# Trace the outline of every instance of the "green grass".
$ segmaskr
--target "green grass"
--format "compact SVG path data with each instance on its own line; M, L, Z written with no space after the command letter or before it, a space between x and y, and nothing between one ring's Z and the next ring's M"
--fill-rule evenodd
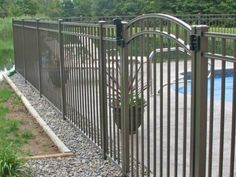
M1 88L0 91L0 103L4 103L4 102L8 101L8 99L12 96L13 92L12 90L5 88Z
M27 141L33 137L33 135L31 131L26 129L27 130L20 130L20 126L23 122L17 119L12 118L8 117L8 112L9 114L11 110L7 107L6 106L7 101L11 101L14 105L19 105L20 103L20 98L15 95L11 89L5 87L1 87L1 82L0 85L0 177L28 177L31 173L29 170L29 168L25 166L25 162L19 159L18 157L23 155L24 154L28 152L22 152L21 148Z
M16 150L17 148L12 144L7 144L9 145L3 144L5 145L0 146L0 176L3 177L29 177L32 172L31 172L29 167L26 165L25 161L18 158L18 151Z
M7 17L9 18L0 18L0 54L0 70L2 70L6 67L8 69L10 69L12 67L14 60L13 44L12 33L12 22L11 18Z

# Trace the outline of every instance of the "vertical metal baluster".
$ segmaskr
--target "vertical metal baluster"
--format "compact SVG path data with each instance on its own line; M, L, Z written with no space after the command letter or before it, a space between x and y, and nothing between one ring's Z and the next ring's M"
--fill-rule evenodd
M91 137L90 126L90 120L89 111L90 107L89 98L89 61L88 63L89 59L88 60L89 56L88 51L89 53L88 46L88 41L89 39L87 35L88 35L88 28L86 25L84 33L86 35L85 38L86 52L85 56L86 64L86 84L85 82L86 90L86 117L87 125L86 123L87 129L87 134L89 138Z
M78 106L78 87L77 83L78 79L77 74L77 61L76 63L77 57L76 53L77 48L76 31L76 27L77 26L73 25L73 52L74 68L74 76L75 82L74 80L75 88L75 96L74 94L75 98L74 113L75 119L74 117L75 121L74 119L75 123L76 128L79 125L77 124L78 122L77 110Z
M66 119L66 108L65 101L66 97L65 92L65 87L64 70L64 49L63 34L63 30L62 19L59 19L59 27L58 25L59 29L58 33L59 37L60 53L60 70L61 86L61 97L62 101L61 99L62 105L62 113L63 119Z
M142 35L141 38L142 42L141 40L141 61L140 65L141 69L141 91L140 89L141 95L141 100L144 100L144 78L143 80L144 76L144 70L143 72L144 61L143 63L145 52L144 46L146 39L146 35ZM142 116L141 121L142 119L141 124L141 168L142 176L144 176L144 127L143 114L141 114ZM145 21L142 21L141 24L142 31L145 31ZM144 112L144 106L141 107L141 112Z
M139 175L139 137L138 126L138 122L136 121L135 129L136 133L136 176L138 177ZM135 96L138 97L138 74L136 74L135 81ZM139 49L140 45L138 45L139 41L138 43L139 38L138 37L135 41L135 49L136 49L135 53L137 53L141 52L140 51ZM135 56L135 72L137 72L138 68L138 58L137 54ZM135 33L139 32L138 31L138 27L140 30L140 27L138 23L135 30ZM135 114L137 114L137 107L135 107Z
M100 66L99 62L100 64L98 46L99 41L97 40L95 40L95 51L96 49L95 53L96 57L95 66L96 70L95 75L96 84L95 88L96 98L96 113L97 117L96 121L97 127L97 138L98 146L101 145L100 132L101 126L99 120L100 119L101 119L99 112L100 109L99 108L100 97L98 96L100 91L99 90L99 66ZM94 33L95 31L94 36L99 36L99 29L100 28L96 27Z
M70 119L71 111L70 104L71 106L70 100L71 102L71 95L70 97L71 89L71 67L69 63L67 67L66 65L66 68L68 72L68 85L67 90L68 88L67 94L68 100L66 105L67 109L67 111L66 115L68 119ZM68 42L69 38L68 40L69 36L66 34L63 35L63 36L65 40L64 41L64 45L65 43L63 50L64 54L64 58L68 58L66 60L68 61L69 50L68 49ZM68 25L64 25L63 28L63 30L67 32L68 30Z
M232 120L231 137L231 143L230 160L230 177L234 177L235 161L235 135L236 129L235 131L236 125L236 63L234 63L234 67L233 84L233 95L232 99L233 97L232 110ZM234 53L234 58L236 58L236 40L234 40L234 51L233 49Z
M234 174L235 166L235 135L236 119L236 63L234 63L234 67L233 80L233 94L232 98L233 96L232 108L233 108L232 112L231 135L231 142L230 159L230 177L233 177L235 173ZM234 54L234 58L236 58L236 40L232 41L234 42L234 48L233 52L234 50L233 56Z
M187 85L187 71L188 57L188 53L186 50L184 53L185 57L184 58L184 106L183 123L183 177L186 177L186 167L187 147L186 149L187 145L187 92L188 94ZM187 45L187 31L184 31L184 37L185 45Z
M74 65L73 69L74 73L74 103L73 107L74 111L74 125L77 126L76 119L77 121L76 111L77 113L77 97L78 99L77 92L77 84L76 80L77 82L76 71L76 59L75 52L76 48L75 35L75 25L73 25L73 29L71 30L73 30L72 41L72 57Z
M130 95L133 95L133 76L134 78L133 73L133 54L134 56L132 49L133 51L133 47L131 44L129 47L129 53L130 61L129 72L130 74L128 80L129 78L129 89ZM134 176L134 166L133 168L134 162L134 147L133 145L134 141L133 134L131 133L131 143L130 141L131 147L131 174L129 175ZM134 124L133 121L130 121L130 125L129 126L131 129L131 131L132 133L135 126ZM134 116L134 112L132 108L130 112L129 110L130 115L129 115L132 119ZM133 31L133 27L131 25L130 29L129 33L131 33L128 35L132 36ZM131 97L131 102L133 102L133 97Z
M115 89L117 90L116 95L116 99L120 100L120 98L117 98L121 96L121 95L122 94L117 92L121 90L120 85L119 83L118 85L120 78L120 74L121 70L120 70L121 68L120 67L121 63L118 63L121 61L117 58L121 57L121 53L119 56L118 54L119 50L117 46L116 47L116 57L115 55L116 61L116 74L117 82L116 87ZM117 125L116 131L117 129L117 139L118 153L117 151L118 155L117 157L118 163L119 165L120 163L120 134L118 126Z
M22 72L24 72L24 76L25 80L24 80L26 84L27 79L26 76L26 65L25 50L25 34L24 30L25 31L24 23L25 23L23 18L22 20L22 30L21 28L22 32L22 35L21 33L22 37L22 44L23 48L22 46L23 50L23 61L24 65L23 63L24 67L24 71Z
M80 29L80 34L81 50L81 55L80 64L81 62L80 66L81 72L80 70L81 78L80 82L82 93L81 92L82 103L81 101L82 105L82 122L83 128L82 130L85 134L86 130L86 122L85 105L85 83L84 85L85 77L85 66L84 62L85 64L84 58L85 54L84 49L85 45L84 47L84 29L82 28L84 28L81 24Z
M69 76L69 78L68 82L69 80L68 84L69 82L68 91L68 98L69 96L68 103L68 119L71 120L71 103L72 105L71 100L72 100L71 97L72 99L71 94L71 76L72 78L71 73L72 73L71 71L72 67L71 66L71 62L68 66ZM65 44L64 49L66 52L65 59L70 62L69 57L70 52L69 49L69 44L70 38L69 40L70 36L67 34L65 34L66 38L66 40ZM66 26L66 31L69 31L69 26L67 25L63 25Z
M162 177L163 175L163 38L164 37L160 36L160 88L159 92L160 96L160 155L159 153L160 157L160 175L158 176ZM160 31L163 31L163 20L160 20Z
M71 111L72 109L71 121L74 125L75 123L75 106L74 108L75 104L75 65L73 57L73 37L75 37L71 34L68 36L70 36L70 40L69 47L70 50L69 59L71 61L72 69L71 68L72 76L72 80L71 84L72 82L71 88L72 86L72 100ZM68 27L70 28L70 32L73 33L73 26L71 25Z
M92 90L93 110L92 109L93 113L93 117L94 127L93 125L94 133L94 140L96 144L98 143L97 138L97 132L98 128L97 130L96 114L96 103L95 99L96 96L95 87L98 86L94 84L96 84L95 79L96 75L95 77L96 71L96 59L95 55L96 57L96 52L93 50L96 50L95 45L94 47L95 43L95 27L92 27L91 30L92 39L91 39L92 55L92 85L93 83Z
M101 125L102 146L103 152L103 156L105 160L106 158L108 149L107 136L107 96L106 75L106 63L105 46L103 37L105 36L106 32L103 25L105 21L101 21L99 22L100 26L100 46L99 44L100 53L99 51L100 57L99 55L100 61L100 83L100 105L100 109Z
M175 73L175 83L176 81L175 88L175 171L174 176L177 177L178 175L178 143L179 143L178 138L179 132L178 134L179 126L179 111L178 113L179 107L179 96L178 92L179 84L178 78L179 72L179 58L178 47L179 47L177 43L176 44L176 50ZM180 37L179 36L179 26L176 25L175 29L176 31L176 38Z
M39 22L40 20L38 17L36 20L36 35L37 49L37 53L38 67L38 71L39 83L38 83L39 85L39 89L40 97L42 97L42 78L41 73L42 69L41 54L40 38Z
M214 113L214 88L215 70L215 59L211 59L211 72L210 91L210 114L209 131L209 142L208 163L208 177L211 177L212 175L212 159L213 141L213 131ZM213 36L211 39L211 46L212 44L211 53L215 54L215 39Z
M220 154L219 159L219 177L222 177L223 173L223 167L224 145L224 128L225 110L225 78L226 70L225 72L226 63L223 59L222 62L222 73L221 78L222 76L221 91L221 109L220 126L220 145L219 150ZM223 38L222 41L222 55L225 56L226 52L226 39Z
M150 74L151 76L152 72L151 74L150 61L151 63L149 56L147 56L147 88L147 95L146 93L147 99L147 176L149 177L150 175L150 87L152 82ZM151 59L155 59L155 35L148 35L148 43L151 43L151 47L153 48L153 58ZM148 27L148 30L152 30L154 27L152 24L150 29L150 27ZM154 41L153 42L153 43L150 42Z
M109 107L108 111L109 115L109 140L108 144L109 142L110 155L112 158L112 138L111 140L112 136L111 136L112 134L112 130L111 125L112 127L111 120L111 106L110 108L111 103L111 99L110 99L109 99L108 103ZM108 58L107 59L108 70L107 73L109 77L112 77L111 72L111 67L110 50L111 49L110 46L111 45L109 41L106 41L107 47L106 49L108 53L106 54ZM112 93L111 94L111 90L112 84L111 86L111 81L109 78L108 83L108 92L109 98L110 98ZM110 28L108 28L107 31L107 36L111 37L110 36L111 32L110 33Z
M88 127L89 129L88 123L89 125L88 116L88 97L87 88L88 80L87 82L88 77L87 60L87 41L86 30L86 26L84 26L82 27L83 31L83 59L84 63L83 70L84 68L83 74L84 72L84 78L83 82L84 86L84 111L85 127L85 133L88 137L89 136L89 132Z
M70 91L70 100L69 111L70 109L69 115L69 119L73 124L73 118L72 120L73 112L73 63L70 56L71 56L71 35L69 34L68 33L67 49L68 51L67 60L70 64L69 63L70 77L70 87L69 85ZM68 26L68 32L71 32L71 29L70 25L66 25Z
M169 38L168 41L168 54L167 69L167 81L168 85L167 86L167 177L170 177L170 149L171 135L170 137L171 129L171 117L170 119L171 113L171 94L170 90L171 86L171 63L170 61L171 57L170 50L171 46L171 42ZM168 22L167 31L168 34L172 33L171 32L171 24L172 23Z
M80 59L80 38L79 34L80 30L79 26L76 26L76 47L77 45L76 52L76 65L77 77L76 75L77 81L77 87L78 105L77 112L78 126L80 130L82 129L81 112L81 95L80 78L80 62L81 64Z
M90 118L90 126L89 126L91 134L91 139L94 140L94 135L93 131L94 133L93 124L93 106L92 102L93 104L92 99L92 76L91 78L92 70L92 64L91 60L92 58L91 53L92 55L91 46L91 27L88 27L88 35L89 35L88 40L88 44L89 48L88 46L89 51L88 49L89 55L88 54L89 64L89 84L88 82L89 86L89 103L90 107L89 111L90 115L89 114Z
M79 106L80 108L80 98L79 93L80 95L79 86L79 79L78 64L79 57L78 52L78 35L77 37L78 31L78 26L75 26L75 34L74 38L75 40L74 45L76 46L74 50L76 52L75 55L75 62L76 66L75 64L76 78L76 97L77 97L76 101L77 99L76 104L76 125L80 130L80 120L79 116L80 118L79 110L80 112Z
M116 152L116 130L114 118L114 113L113 115L113 119L110 120L112 120L113 132L113 151L114 155L113 157L115 158L113 158L116 162L116 155L117 157ZM115 69L118 69L116 68L115 67L115 59L117 60L117 58L115 58L115 50L114 52L115 48L115 42L111 42L111 46L112 54L111 52L112 58L112 78L115 78ZM112 99L114 99L115 99L115 84L113 80L112 82ZM111 36L109 37L114 38L115 35L114 28L111 28ZM111 107L112 103L112 101L111 104L108 106ZM111 100L111 98L109 98L110 100ZM111 150L112 152L112 149Z

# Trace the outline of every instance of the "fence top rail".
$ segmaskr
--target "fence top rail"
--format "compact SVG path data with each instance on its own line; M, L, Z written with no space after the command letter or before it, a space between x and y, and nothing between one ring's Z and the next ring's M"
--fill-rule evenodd
M236 63L236 57L228 55L216 54L217 53L214 54L210 52L205 52L203 55L204 57L213 59L218 60L229 62Z
M88 23L74 22L62 22L63 25L72 26L76 26L91 27L99 27L99 24L92 23Z
M200 17L198 16L205 17L219 17L232 16L236 17L236 14L184 14L182 15L175 15L173 16L180 17Z
M236 40L236 34L223 33L213 32L205 32L203 35L206 37L222 38L227 39L231 39Z

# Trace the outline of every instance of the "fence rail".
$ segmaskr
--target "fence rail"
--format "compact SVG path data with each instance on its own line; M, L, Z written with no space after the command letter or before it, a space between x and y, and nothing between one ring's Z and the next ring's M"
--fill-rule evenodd
M236 64L236 35L232 30L219 33L218 29L234 27L235 23L229 22L228 26L221 26L214 32L215 26L222 25L217 20L229 19L235 22L235 15L213 15L181 16L185 22L171 16L162 14L150 14L134 18L125 23L118 19L112 24L101 21L94 23L86 23L86 19L78 19L53 21L29 20L13 20L13 25L15 60L16 71L20 74L56 107L62 114L64 118L70 121L76 126L91 140L102 149L104 158L111 157L122 169L124 175L137 176L169 176L194 177L235 176L235 148ZM194 24L199 24L199 17L201 17L201 23L210 25L209 27L202 25L191 26L187 23Z
M206 25L210 26L209 31L214 32L231 33L235 34L236 32L235 27L236 29L236 14L188 14L186 15L178 15L174 16L182 20L191 25ZM79 17L67 17L62 19L65 21L71 22L88 23L97 23L100 21L105 21L108 23L113 23L113 19L119 18L123 20L124 21L129 21L135 18L137 16L102 16L90 17L83 16ZM59 18L54 18L51 20L56 20ZM145 16L147 15L142 15Z

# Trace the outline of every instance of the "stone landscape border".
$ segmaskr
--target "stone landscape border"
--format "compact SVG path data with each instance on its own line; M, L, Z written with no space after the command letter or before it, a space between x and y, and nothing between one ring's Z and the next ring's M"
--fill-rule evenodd
M23 158L27 160L37 159L54 158L65 157L69 157L74 155L66 146L55 134L42 118L40 116L27 99L6 74L4 74L3 77L11 87L17 95L18 95L29 112L36 120L42 128L52 141L57 147L60 152L61 153L53 154L39 155L28 157Z

